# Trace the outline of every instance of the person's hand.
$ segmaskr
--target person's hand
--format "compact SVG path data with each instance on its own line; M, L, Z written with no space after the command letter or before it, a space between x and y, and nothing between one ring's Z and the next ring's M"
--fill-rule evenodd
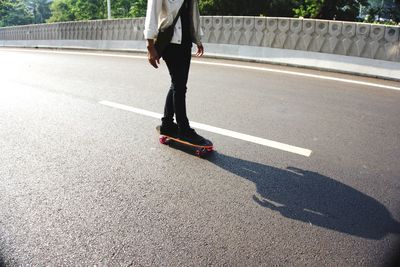
M158 54L154 46L155 45L150 45L147 47L148 51L148 60L151 65L155 68L158 68L158 66L160 63L160 59Z
M197 44L197 48L196 57L202 57L204 53L204 48L202 44L200 43L201 44Z

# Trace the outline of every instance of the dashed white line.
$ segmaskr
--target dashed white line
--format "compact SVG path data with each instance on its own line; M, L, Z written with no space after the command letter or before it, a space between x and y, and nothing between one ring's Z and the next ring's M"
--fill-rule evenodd
M265 146L296 154L301 155L306 157L310 157L312 152L311 150L282 143L266 139L245 134L212 126L204 124L191 121L190 123L193 128L199 129L218 134L253 143ZM161 114L137 108L122 104L109 101L100 101L99 104L119 109L150 117L159 119L163 116Z

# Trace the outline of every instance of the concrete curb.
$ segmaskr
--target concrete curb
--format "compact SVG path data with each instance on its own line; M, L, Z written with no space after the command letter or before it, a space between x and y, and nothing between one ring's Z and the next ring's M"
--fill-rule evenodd
M400 63L380 60L313 52L273 48L236 45L218 44L204 43L206 53L203 57L210 58L272 64L326 71L383 79L387 80L400 81ZM92 41L70 40L38 41L26 41L0 41L0 47L58 49L124 52L146 53L145 41Z

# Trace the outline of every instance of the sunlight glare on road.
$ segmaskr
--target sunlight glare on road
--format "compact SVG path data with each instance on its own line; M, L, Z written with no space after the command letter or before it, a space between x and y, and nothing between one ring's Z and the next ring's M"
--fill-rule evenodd
M31 92L29 89L17 83L1 80L0 95L0 109L6 108L8 107L9 108L19 104L20 103L22 99L28 99L33 100Z

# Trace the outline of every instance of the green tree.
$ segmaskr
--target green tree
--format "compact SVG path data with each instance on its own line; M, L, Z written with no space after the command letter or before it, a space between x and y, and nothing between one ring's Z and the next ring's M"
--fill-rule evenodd
M48 23L57 22L72 21L76 18L74 13L73 11L73 7L76 1L77 0L55 0L51 3L50 8L52 15L47 21Z
M360 6L368 6L368 0L303 0L299 6L293 10L297 16L299 16L312 18L334 20L334 19L338 20L353 21L357 20L359 13Z
M268 1L269 5L264 15L268 16L283 17L292 17L295 15L294 10L294 8L299 5L298 4L299 1L287 0L271 0L273 1Z
M318 16L322 4L321 1L309 0L304 0L298 7L294 9L295 15L298 17L310 18L314 18Z
M85 20L102 19L106 18L107 8L107 4L105 0L55 0L51 3L50 7L52 15L47 22L73 21L76 20Z
M215 6L214 4L215 0L200 0L199 3L199 5L200 13L204 15L208 15L215 14Z
M130 8L129 15L131 17L144 17L146 14L147 4L147 0L137 0L135 1L134 1Z
M38 23L44 23L51 15L50 7L50 3L46 0L29 0L26 2L29 9L31 11L33 15L33 23L37 24Z
M293 10L298 1L290 0L273 0L269 1L263 0L238 0L234 1L230 0L200 0L199 4L201 15L222 15L245 16L257 16L261 15L266 16L280 16L291 17L295 14Z
M378 21L382 18L387 20L388 19L398 23L400 22L400 0L369 0L370 5L370 9L368 11L367 21L372 22Z
M392 5L388 10L389 15L390 19L391 19L395 22L400 24L400 0L395 0Z
M104 0L75 0L77 1L73 4L72 11L77 21L78 20L85 20L102 19L106 18L106 1Z
M32 12L28 9L27 5L21 0L1 0L0 5L0 27L6 26L10 26L30 24L33 22L33 16Z
M55 0L51 5L52 17L47 21L50 22L78 20L106 19L107 15L107 0ZM141 17L146 15L147 0L111 0L111 13L113 18Z
M202 15L258 15L263 14L266 9L268 5L267 1L261 0L238 0L234 1L230 0L200 0L199 5L200 11Z
M51 4L50 8L52 15L47 22L59 22L66 21L85 20L102 19L106 18L106 0L54 0Z
M11 4L10 1L2 0L0 0L0 20L1 22L6 15L7 14Z
M115 18L123 18L130 17L130 14L129 14L132 4L136 1L132 0L111 0L112 10L112 16Z

